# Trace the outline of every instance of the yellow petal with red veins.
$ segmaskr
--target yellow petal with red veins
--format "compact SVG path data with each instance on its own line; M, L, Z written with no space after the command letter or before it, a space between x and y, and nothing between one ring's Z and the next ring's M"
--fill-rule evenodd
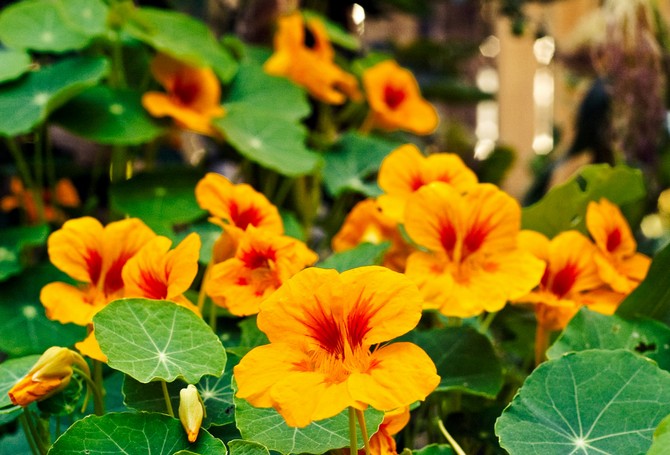
M637 245L627 222L618 207L610 202L606 199L602 198L599 202L590 201L588 205L586 216L586 224L589 232L600 250L606 254L611 255L617 259L632 255L636 252Z
M49 236L48 243L48 252L51 262L59 269L78 281L88 283L97 283L101 275L103 266L102 256L103 252L103 226L93 217L83 217L65 222L61 228Z
M420 348L412 343L398 342L378 349L372 354L370 369L366 372L352 374L348 380L349 391L355 400L366 403L379 410L391 410L425 398L439 385L440 378L436 372L435 366L429 356Z
M62 323L73 323L81 326L85 326L91 323L94 315L103 308L106 303L105 299L101 297L97 299L95 297L96 293L95 289L84 290L68 284L60 282L54 282L46 285L42 288L40 295L40 300L46 311L46 315L49 319L58 321Z
M549 246L549 252L550 262L548 266L549 281L547 285L549 290L560 297L577 292L595 289L603 284L598 272L594 257L597 248L588 238L576 231L565 231L553 238Z

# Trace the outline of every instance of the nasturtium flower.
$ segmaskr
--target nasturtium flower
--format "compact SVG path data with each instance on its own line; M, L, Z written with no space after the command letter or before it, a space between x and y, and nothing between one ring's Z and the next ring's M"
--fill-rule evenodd
M385 60L365 70L362 77L364 89L371 111L371 120L373 126L386 130L395 130L399 129L421 135L431 134L438 126L439 118L435 107L421 96L418 84L411 71L400 67L394 60Z
M109 302L124 296L124 286L122 271L128 260L156 235L140 219L132 218L110 223L104 227L93 217L84 217L67 221L61 228L50 235L47 243L50 260L59 269L81 284L76 286L60 282L49 283L42 288L40 299L46 310L46 314L49 319L85 326L91 323L93 316Z
M249 225L278 234L283 234L284 230L281 217L277 209L263 194L258 192L248 184L234 184L222 175L214 173L208 173L197 184L195 190L196 199L200 207L208 211L214 217L209 220L223 228L223 233L214 248L214 263L220 262L233 256L240 237Z
M590 202L587 208L586 221L588 230L598 247L598 252L593 256L601 278L617 292L629 293L645 278L651 262L650 257L637 252L637 245L630 228L626 220L617 206L604 198L597 202Z
M137 254L128 261L123 269L122 275L125 291L125 297L140 297L159 300L169 300L197 312L197 308L182 294L189 289L198 272L198 261L201 243L197 234L191 233L181 243L172 250L170 248L172 241L166 237L156 236L140 249Z
M43 197L44 219L49 222L62 222L66 218L65 214L57 207L76 207L80 205L80 199L76 189L69 179L60 179L55 183L54 191L48 190L39 190ZM5 196L0 199L0 209L5 212L9 212L16 209L21 209L25 212L28 222L32 224L39 222L40 218L36 204L32 192L26 189L20 179L13 177L10 180L10 195Z
M314 98L329 104L343 104L348 97L357 100L360 96L357 80L354 76L344 71L334 63L334 53L325 28L321 21L315 18L305 21L299 11L295 13L279 18L277 31L274 38L274 52L264 65L265 72L271 75L285 77L291 80L296 84L305 88Z
M378 183L384 194L378 197L378 202L384 213L397 221L402 222L404 210L408 197L423 186L436 181L447 183L462 193L478 184L477 176L466 166L458 155L449 153L437 153L424 156L414 144L407 144L401 146L390 153L383 161L379 170Z
M333 251L338 252L351 249L362 243L379 244L386 241L390 241L391 245L384 256L382 265L399 272L404 272L407 256L413 251L411 247L403 238L399 230L397 222L392 218L384 214L374 199L367 199L356 204L346 218L341 228L332 240Z
M369 443L371 455L397 455L397 449L396 442L393 436L398 433L407 425L410 419L410 413L409 406L405 406L385 413L383 420L378 430L370 439ZM359 450L359 455L362 455L366 452L363 450Z
M77 353L67 348L54 346L45 351L25 376L9 390L8 394L12 403L24 407L35 401L39 401L48 398L65 389L69 383L74 372L73 366L77 367L85 374L90 374L89 368L85 360Z
M408 342L385 343L413 329L421 318L422 298L415 285L402 275L382 267L370 266L350 270L341 274L331 269L308 268L296 274L262 303L257 320L258 326L268 337L271 343L251 350L234 369L238 389L237 396L257 407L274 407L291 427L303 427L314 421L332 417L348 407L363 410L369 405L379 410L390 411L424 399L440 383L434 363L420 347Z
M192 443L196 441L205 414L204 405L196 387L190 383L187 387L180 390L180 402L178 412L179 417L183 427L187 434L188 441Z
M595 311L606 314L613 314L624 295L605 288L605 283L599 275L597 266L593 259L598 249L588 238L576 231L565 231L554 237L551 241L541 234L533 231L522 231L520 235L520 245L546 264L544 273L537 289L516 300L521 303L534 303L538 325L549 331L562 329L583 305Z
M436 308L446 316L468 317L478 315L484 311L493 312L500 310L508 301L525 295L539 283L544 270L544 263L518 247L521 211L519 204L511 197L492 184L480 184L464 194L445 183L436 182L421 188L408 199L406 211L405 229L413 241L430 251L417 251L408 258L406 274L419 285L429 308Z
M242 316L257 314L260 303L277 289L288 279L304 268L315 263L318 259L318 255L312 251L302 242L296 239L249 226L241 237L234 257L219 263L213 267L206 283L206 292L217 305L227 308L233 315Z
M212 119L223 116L226 112L220 104L221 90L219 82L214 72L209 68L195 68L164 54L159 54L152 60L150 68L155 79L166 89L167 93L157 92L146 92L142 98L142 105L152 116L159 117L169 116L173 118L179 127L187 129L203 134L213 136L217 134L211 123Z

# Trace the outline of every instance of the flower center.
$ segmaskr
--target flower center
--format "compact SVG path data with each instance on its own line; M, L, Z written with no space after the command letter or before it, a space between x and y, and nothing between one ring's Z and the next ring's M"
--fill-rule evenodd
M172 94L178 101L181 105L185 106L189 106L193 104L199 94L200 88L196 82L183 77L177 77L175 81Z
M621 243L621 231L617 228L608 234L606 245L607 251L611 253L617 249Z
M257 207L251 207L241 210L235 201L230 203L229 208L230 217L233 224L243 230L245 230L250 225L257 227L261 224L262 217Z
M268 248L264 250L250 249L241 253L240 260L245 264L246 268L255 269L263 268L268 269L272 268L270 263L276 261L276 252L273 248Z
M387 106L392 110L397 109L403 102L406 98L407 94L402 88L395 87L389 84L384 87L384 100Z
M142 271L141 273L140 288L142 289L143 293L146 298L161 300L167 298L167 293L168 289L166 283L149 271Z
M555 274L551 283L551 292L559 297L562 297L568 294L572 288L576 280L579 273L579 269L575 263L567 263L564 267Z

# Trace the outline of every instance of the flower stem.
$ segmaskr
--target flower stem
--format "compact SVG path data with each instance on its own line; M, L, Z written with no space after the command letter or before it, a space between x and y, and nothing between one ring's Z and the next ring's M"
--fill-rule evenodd
M95 415L100 416L104 415L104 404L103 395L101 387L98 383L82 370L75 368L74 370L84 379L88 387L88 390L93 394L94 406L94 411ZM94 376L96 376L95 365L94 366ZM94 360L94 362L100 362Z
M450 434L447 430L443 423L441 419L438 419L437 422L439 428L442 433L456 453L458 455L467 455L460 446Z
M350 406L349 409L349 421L350 443L350 455L356 455L358 451L357 444L356 421L355 417L355 413L356 413L354 408Z
M217 320L217 306L213 301L210 306L209 323L210 326L213 332L216 334Z
M166 382L163 380L161 380L161 385L164 397L166 404L167 411L170 416L173 417L175 416L173 410Z
M26 427L28 430L25 435L31 434L28 438L29 442L32 438L36 452L35 453L43 455L47 454L47 449L44 445L44 442L41 435L38 431L32 418L30 411L26 407L22 415L22 422L24 425L24 432ZM31 444L31 448L33 447Z
M369 437L364 416L363 411L356 409L356 414L361 431L364 442L365 451L366 455L371 455L371 452L369 442Z
M28 166L18 145L13 138L7 138L6 143L11 154L15 162L18 171L27 189L31 192L37 211L38 218L40 222L45 221L45 213L42 195L39 188L36 187L30 172Z
M480 319L479 328L479 332L482 333L486 333L498 313L496 312L490 312L486 314L486 316Z
M542 324L537 324L536 328L535 343L535 367L542 363L545 359L546 351L548 347L549 341L549 335Z
M39 448L35 438L35 435L32 430L34 428L29 422L29 418L27 415L28 410L24 409L23 413L18 417L22 425L24 432L32 453L35 455L41 455L42 453Z
M201 284L200 283L200 288L197 301L197 307L201 315L203 310L206 297L205 287L206 283L209 278L210 273L214 263L214 258L212 256L204 272Z

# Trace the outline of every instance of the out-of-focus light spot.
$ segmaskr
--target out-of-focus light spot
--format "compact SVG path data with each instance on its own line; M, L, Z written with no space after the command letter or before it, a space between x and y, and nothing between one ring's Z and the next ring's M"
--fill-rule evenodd
M543 155L548 154L553 148L554 143L552 137L548 134L540 134L535 136L533 142L532 147L536 154Z
M548 107L553 105L554 97L554 77L552 72L546 68L544 69L538 69L535 74L534 78L533 95L536 106L546 106Z
M351 18L354 24L358 26L362 25L365 20L366 16L364 8L360 4L354 3L352 6L351 14Z
M488 139L482 139L477 141L474 151L474 158L478 160L484 160L488 158L495 148L495 141Z
M535 40L533 47L534 56L539 63L544 65L548 65L551 61L554 55L555 49L555 42L553 37L549 36L545 36Z
M492 67L484 67L477 73L476 80L477 87L482 91L486 93L496 93L499 88L499 81L498 74L497 70Z
M495 35L490 35L480 44L479 49L481 54L485 57L491 58L495 58L499 54L500 50L500 41Z

